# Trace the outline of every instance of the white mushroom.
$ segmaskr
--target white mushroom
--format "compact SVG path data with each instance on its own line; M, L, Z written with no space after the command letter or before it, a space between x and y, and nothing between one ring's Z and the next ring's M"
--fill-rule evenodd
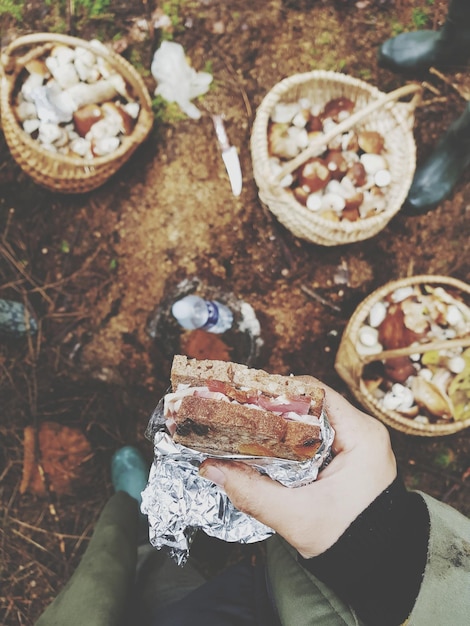
M117 80L113 77L108 79L99 81L95 83L91 84L81 82L71 87L65 91L75 104L76 109L89 104L101 103L115 98L120 93L119 89L122 89L121 81ZM123 82L122 77L120 77Z
M58 44L53 47L48 58L50 59L52 58L60 64L64 65L73 62L75 55L75 49L68 46L62 44ZM47 58L46 60L46 66L47 64Z
M138 102L129 102L125 104L124 103L123 108L131 118L135 120L138 118L140 110L140 106Z
M293 119L300 109L300 105L296 102L297 103L279 103L274 106L271 116L272 121L276 123L291 123Z
M29 102L24 100L19 103L16 109L16 113L18 118L21 122L37 118L37 114L36 107L33 102Z
M292 120L292 124L296 127L301 128L305 128L306 125L309 118L309 114L308 111L304 110L300 110L294 117Z
M385 318L387 313L387 308L384 302L380 301L374 304L371 309L368 317L369 321L369 325L374 328L378 328L382 322Z
M358 334L359 340L364 346L370 347L375 345L379 343L379 334L377 328L372 327L367 325L363 325L360 329Z
M70 150L79 156L83 157L92 158L93 155L91 151L91 142L83 137L78 137L70 142Z
M415 402L415 398L413 392L407 387L399 383L392 384L391 390L385 394L382 402L385 409L398 411L400 412L409 410Z
M120 144L120 139L117 137L104 137L91 144L93 153L97 156L104 156L113 152L116 151Z
M63 90L79 83L80 79L73 63L71 62L65 63L56 57L50 56L45 61L46 65L53 77Z
M61 141L63 137L63 132L67 132L62 128L58 125L53 123L42 122L39 127L39 132L38 139L41 143L46 144L54 144Z
M460 373L465 369L466 363L465 359L461 356L455 356L451 358L450 358L447 365L448 365L449 371L455 374L459 374Z
M373 154L365 153L360 156L360 161L363 165L367 173L372 176L376 174L379 170L388 170L388 165L386 159L382 156L377 154Z
M281 187L286 188L290 187L294 181L294 177L293 174L289 173L281 179L279 183Z
M31 134L38 130L40 123L41 123L39 119L35 118L36 119L28 119L23 122L23 128L26 133Z
M341 211L345 208L346 202L344 198L337 194L331 193L325 193L321 200L321 210L323 211L332 210L337 213L341 213Z
M27 79L23 82L21 89L21 93L24 99L30 102L33 102L33 92L39 87L43 86L43 75L36 73L32 73L34 74L29 75Z
M455 304L452 304L447 307L446 320L449 325L454 326L458 326L463 323L464 317L461 311Z
M374 182L377 186L381 188L390 185L391 181L391 174L389 170L385 169L376 172L374 176Z
M309 143L309 139L308 134L305 128L299 128L294 126L290 126L287 130L288 136L294 141L296 146L301 150L307 147Z
M319 211L322 205L322 193L321 191L319 192L311 193L308 197L306 203L307 208L313 211Z
M431 381L433 376L433 372L430 369L426 368L422 368L418 370L418 376L419 376L428 381Z
M400 302L414 294L414 290L412 286L407 286L409 287L400 287L395 290L391 295L391 300L394 302Z

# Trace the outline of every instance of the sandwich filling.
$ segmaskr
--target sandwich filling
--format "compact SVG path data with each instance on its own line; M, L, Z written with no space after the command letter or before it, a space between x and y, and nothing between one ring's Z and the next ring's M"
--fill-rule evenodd
M230 403L242 406L247 409L253 409L261 411L267 411L288 420L316 426L320 426L319 416L309 412L317 409L309 396L294 396L280 395L273 397L256 390L245 388L237 388L227 383L219 381L208 381L206 385L193 387L188 384L179 384L174 392L166 394L164 398L164 414L166 426L170 435L174 435L177 428L176 416L181 407L184 398L192 397L204 400L210 400Z

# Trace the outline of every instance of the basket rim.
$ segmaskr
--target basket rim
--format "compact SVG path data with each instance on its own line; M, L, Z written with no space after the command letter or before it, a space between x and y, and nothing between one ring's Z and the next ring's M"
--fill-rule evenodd
M313 70L308 72L300 73L289 76L276 83L264 97L258 108L254 122L250 141L255 178L260 192L260 198L277 217L281 211L274 210L266 200L266 189L263 184L269 176L268 160L269 156L267 137L267 129L272 108L294 87L318 80L329 80L350 87L358 87L368 94L371 99L379 99L387 95L376 87L362 80L349 75L327 70ZM396 194L394 203L378 214L355 221L343 220L339 222L333 222L314 213L295 200L293 196L278 184L273 186L276 190L276 197L295 211L299 218L313 225L317 225L321 228L332 229L347 235L360 234L366 229L383 226L397 214L406 198L413 177L416 164L416 147L413 134L410 130L403 135L407 145L407 153L410 157L411 167L407 168L408 175L406 180L401 179L400 192ZM387 107L387 112L399 125L403 122L401 110L395 105L394 109ZM409 105L400 104L401 108Z
M391 280L369 294L356 308L343 333L341 343L346 339L354 344L359 330L363 324L374 304L398 288L408 286L428 284L446 285L460 290L470 295L470 285L461 280L451 276L418 274L414 276ZM362 374L359 377L359 389L351 389L358 400L367 406L378 417L386 423L402 431L410 434L434 436L453 434L470 427L470 417L464 420L457 421L453 420L447 423L435 424L422 424L404 416L393 410L386 411L366 388ZM363 364L363 358L356 353L359 361ZM341 344L337 356L337 361L341 352ZM376 356L380 359L380 353Z
M50 33L35 33L31 35L25 35L17 38L14 43L15 51L25 47L31 47L38 46L42 43L60 43L74 47L83 47L92 48L93 52L107 60L120 75L122 75L121 65L126 69L125 79L137 91L140 110L131 134L123 137L119 146L112 154L94 157L89 159L78 156L66 155L49 151L31 137L22 127L14 113L11 100L16 86L18 76L16 71L13 80L9 80L3 70L1 77L1 116L3 123L7 122L21 139L29 148L42 156L55 162L92 172L102 166L123 158L135 145L140 144L150 132L153 122L153 116L150 97L143 81L137 71L125 58L111 50L100 46L93 46L86 40L73 36ZM8 51L8 45L2 52L2 58Z

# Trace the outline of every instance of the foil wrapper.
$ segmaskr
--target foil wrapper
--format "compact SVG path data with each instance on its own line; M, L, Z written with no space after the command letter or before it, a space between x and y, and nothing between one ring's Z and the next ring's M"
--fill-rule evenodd
M272 529L235 508L227 496L218 486L199 475L198 470L203 460L209 457L239 460L251 464L262 473L288 487L299 487L315 480L321 468L330 461L334 432L324 411L320 417L322 437L322 444L313 458L306 461L292 461L284 459L238 455L208 455L175 443L166 430L162 399L151 416L145 435L154 444L154 460L151 467L147 485L142 494L141 511L148 516L150 543L158 549L163 549L178 565L184 565L189 556L190 547L197 531L201 530L209 535L228 542L252 543L264 540L274 533Z

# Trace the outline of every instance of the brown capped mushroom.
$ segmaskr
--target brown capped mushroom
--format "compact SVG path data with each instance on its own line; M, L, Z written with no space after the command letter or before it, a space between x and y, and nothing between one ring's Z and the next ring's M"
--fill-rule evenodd
M384 371L387 378L394 382L403 383L411 376L415 375L416 371L411 360L408 356L403 356L390 359L387 360L384 365Z
M341 217L346 220L353 222L357 221L360 219L360 215L358 207L346 205L342 212L342 216Z
M384 146L384 139L382 135L376 131L361 131L358 135L358 144L360 149L367 153L380 154L382 153Z
M294 187L292 191L295 198L299 203L305 206L307 203L307 199L310 193L310 192L307 187L307 189L301 186L296 186L298 187Z
M346 205L345 206L345 210L353 212L357 211L360 217L359 211L359 207L360 207L364 199L364 195L361 191L357 191L356 193L350 196L345 198Z
M325 162L330 172L331 178L335 180L341 180L346 174L348 170L348 165L346 160L341 152L329 151L325 157Z
M367 179L367 174L365 169L362 163L358 162L353 164L352 164L348 171L346 175L357 187L361 187L366 183Z
M299 152L299 147L293 138L288 134L288 125L283 123L274 123L269 126L268 133L268 146L270 155L280 157L278 158L290 159L294 158Z
M103 118L101 110L99 106L95 104L89 104L77 110L73 115L73 119L76 131L81 137L85 137L91 128L95 123Z
M306 126L306 130L310 133L318 132L322 132L323 128L322 122L319 116L311 115L308 120Z
M354 109L355 105L353 101L345 97L340 97L331 100L326 104L321 115L321 119L331 119L335 122L338 123L349 117Z
M407 347L420 338L420 335L416 333L405 325L404 313L401 307L401 303L391 303L388 309L387 315L378 328L379 332L379 340L385 349L393 349Z
M298 181L301 186L305 186L312 192L318 191L326 186L331 177L331 173L327 166L323 160L315 157L307 161L298 171Z
M128 135L131 133L134 126L134 121L131 117L123 108L123 107L113 102L104 102L101 107L102 112L105 117L110 117L119 120L120 129L123 134Z

